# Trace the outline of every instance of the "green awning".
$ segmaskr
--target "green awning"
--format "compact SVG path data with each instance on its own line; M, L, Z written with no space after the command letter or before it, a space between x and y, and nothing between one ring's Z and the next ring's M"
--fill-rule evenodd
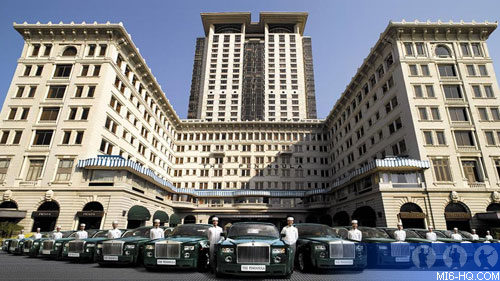
M182 224L181 223L181 219L178 214L175 214L175 213L171 215L170 218L169 224L172 225Z
M150 213L146 207L135 205L135 206L131 207L129 211L128 212L128 220L136 220L145 221L150 220L151 216Z
M153 216L153 221L157 219L158 219L163 223L169 222L169 217L167 213L159 210L160 211L156 211Z

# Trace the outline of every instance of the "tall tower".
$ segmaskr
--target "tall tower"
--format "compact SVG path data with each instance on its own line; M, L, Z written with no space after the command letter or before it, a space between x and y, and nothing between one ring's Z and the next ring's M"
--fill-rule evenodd
M197 39L188 114L188 119L204 119L208 121L296 121L316 118L316 111L312 55L311 38L303 36L308 13L286 12L261 12L259 22L251 22L251 14L247 12L241 13L201 13L205 36Z

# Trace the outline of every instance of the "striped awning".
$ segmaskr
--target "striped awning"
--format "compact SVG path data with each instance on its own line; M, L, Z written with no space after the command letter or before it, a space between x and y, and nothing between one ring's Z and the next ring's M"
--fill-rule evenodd
M289 197L291 198L309 196L328 193L335 188L345 184L354 178L377 168L401 168L426 169L430 167L429 161L394 157L379 159L372 161L360 168L353 171L340 180L335 181L330 187L305 191L301 190L206 190L201 190L181 188L175 187L171 182L166 180L152 170L137 163L119 156L104 156L79 160L77 164L77 168L90 169L110 169L117 168L124 169L149 178L173 193L180 194L184 194L199 197L228 197L228 198L249 196L256 197Z

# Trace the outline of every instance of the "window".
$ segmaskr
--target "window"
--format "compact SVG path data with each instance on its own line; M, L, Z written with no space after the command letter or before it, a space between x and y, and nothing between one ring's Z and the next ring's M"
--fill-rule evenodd
M23 131L22 130L19 130L15 131L14 139L12 143L12 144L16 145L19 144L22 136Z
M33 44L33 46L31 56L35 57L38 56L40 48L40 44Z
M15 120L15 116L16 118L18 108L16 107L12 107L11 109L10 107L10 112L8 118L8 120Z
M455 131L454 133L457 146L474 146L474 140L472 131Z
M429 120L428 114L427 112L427 108L423 107L418 109L419 112L420 120L427 121L425 120Z
M28 98L33 98L35 95L35 91L36 93L37 86L30 86L30 88L28 94Z
M464 56L469 57L471 56L470 47L469 49L469 44L467 43L463 43L461 44L460 44L463 57Z
M89 111L91 109L87 108L83 108L81 118L80 120L86 120L88 119Z
M68 47L63 51L62 56L76 56L77 52L77 50L74 46L70 46Z
M38 65L36 69L35 76L41 76L41 75L43 71L43 65Z
M484 65L478 65L479 72L480 76L488 76L488 72L486 66Z
M54 72L54 77L61 78L67 78L69 77L71 72L72 66L71 64L65 64L63 65L56 65L55 74Z
M413 44L409 42L405 42L407 43L404 43L405 51L407 56L412 56L414 55L413 50Z
M8 130L4 130L3 132L2 130L2 135L0 139L0 144L4 145L5 143L6 145L9 137L10 131Z
M431 112L432 120L436 121L441 120L440 117L439 108L436 107L432 107L430 108Z
M472 43L471 45L474 56L482 56L482 52L481 48L480 43Z
M96 45L94 44L89 44L88 54L86 55L90 56L94 56L96 48Z
M10 165L10 159L7 159L3 158L5 159L0 159L0 183L4 182L6 178L7 173L9 165Z
M64 85L59 85L55 86L50 86L47 98L52 99L61 99L64 97L65 89L66 91L66 86Z
M80 98L82 97L83 87L84 86L77 86L76 89L75 96L76 98Z
M488 145L496 145L494 134L494 132L492 131L486 131L485 133L485 137Z
M95 65L94 67L93 76L95 77L99 76L101 67L100 65Z
M87 98L91 98L94 97L95 89L97 87L93 86L90 86L88 87Z
M402 127L401 119L399 118L397 119L390 124L389 123L389 128L390 134L392 134L398 130Z
M49 56L52 48L52 45L50 44L45 44L45 46L44 44L45 48L43 56Z
M58 107L44 107L42 110L42 115L41 113L40 120L43 121L56 121L59 113L60 108Z
M491 86L487 85L488 86L484 86L484 91L487 98L493 98L494 96L493 91Z
M472 183L483 182L479 166L477 160L462 160L462 164L465 177L467 179L468 183Z
M38 180L42 173L43 168L45 159L29 159L29 166L28 171L26 177L26 181L34 181Z
M414 85L413 88L414 86L415 97L419 98L423 98L424 97L422 87L421 85Z
M445 94L445 97L448 99L461 99L463 98L462 93L460 87L460 85L443 85L443 89Z
M77 131L77 134L75 140L75 144L82 144L83 137L84 135L84 131Z
M500 113L499 109L495 107L496 108L490 108L492 119L495 121L500 121Z
M71 135L71 131L64 131L63 135L62 144L67 145L70 143Z
M436 56L441 57L451 57L451 53L447 46L441 45L437 45L435 51Z
M425 144L428 145L433 145L432 131L424 131L424 136Z
M28 116L30 109L31 108L22 108L22 112L21 115L20 120L26 120Z
M438 67L440 76L445 77L455 77L457 76L455 68L453 64L439 64Z
M466 68L467 68L467 72L469 76L476 76L476 73L474 65L467 65Z
M78 108L74 107L72 108L70 108L70 110L68 119L71 120L76 120L76 116Z
M83 65L82 67L81 76L87 76L88 74L89 69L89 65Z
M474 85L472 86L473 92L475 97L478 98L482 97L481 89L479 85Z
M434 168L434 172L436 179L436 181L452 181L451 172L450 168L449 161L448 159L432 159L432 163Z
M419 42L415 44L416 46L417 55L420 56L425 56L425 54L424 43Z
M100 48L99 56L105 56L107 48L107 45L103 44L102 45L101 43Z
M100 151L106 154L111 155L113 151L113 145L104 139L102 139L100 147Z
M19 86L15 96L17 98L21 98L23 95L23 91L24 93L25 87L23 86Z
M33 143L33 145L42 145L46 146L50 145L53 134L53 130L36 130L35 133L35 137Z
M410 76L411 75L417 76L418 74L418 72L417 65L409 65L410 72Z
M32 67L31 65L27 65L26 64L25 69L23 73L23 76L29 76L31 72Z
M444 131L436 131L436 136L437 144L440 145L446 145L446 143Z
M55 181L59 182L60 181L68 181L70 180L74 161L73 159L60 159L59 162L55 178Z
M488 115L487 110L486 108L478 108L478 110L481 122L482 121L488 121L489 119Z
M430 73L428 65L421 65L421 69L423 77L424 76L430 76Z
M452 107L448 109L451 121L454 122L467 122L469 121L467 111L468 110L464 107Z

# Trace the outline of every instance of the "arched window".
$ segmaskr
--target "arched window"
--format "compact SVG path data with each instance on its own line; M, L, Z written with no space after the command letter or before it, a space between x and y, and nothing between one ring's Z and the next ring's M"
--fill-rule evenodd
M196 223L196 219L195 216L191 215L189 215L185 217L184 220L184 224L194 224Z
M84 206L83 211L103 211L104 209L101 203L97 202L89 202Z
M441 45L437 45L435 51L436 56L441 57L451 57L451 53L447 46Z
M63 51L62 56L76 56L77 54L77 49L73 46L69 46Z
M52 201L48 201L46 202L45 202L41 205L40 206L37 210L40 211L57 211L59 210L59 206L56 202Z
M17 209L18 207L16 203L12 201L5 201L1 203L0 204L0 209Z
M486 210L488 212L500 212L500 204L496 203L493 203L489 205Z
M400 212L422 212L422 210L417 204L411 203L406 203L402 205L400 209Z

